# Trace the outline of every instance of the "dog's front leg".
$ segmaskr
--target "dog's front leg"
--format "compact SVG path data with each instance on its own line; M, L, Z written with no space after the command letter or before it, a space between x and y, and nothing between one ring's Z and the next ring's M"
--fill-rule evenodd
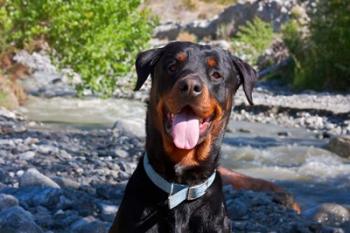
M231 185L236 189L245 189L249 190L258 191L272 192L276 193L276 199L280 200L282 204L283 203L289 203L284 205L290 206L298 213L302 212L301 211L300 205L296 202L292 196L286 192L280 187L277 185L265 180L251 177L242 174L225 168L219 165L218 171L220 174L224 184Z

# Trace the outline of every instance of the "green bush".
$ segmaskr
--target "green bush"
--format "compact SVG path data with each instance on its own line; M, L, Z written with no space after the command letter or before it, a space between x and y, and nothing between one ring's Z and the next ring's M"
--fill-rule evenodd
M273 29L271 23L267 23L256 17L252 22L249 22L245 25L239 28L237 35L233 39L233 49L235 53L239 56L244 57L249 63L256 64L258 58L271 44L273 40L274 36Z
M292 59L292 63L285 67L281 72L277 71L277 77L283 79L284 82L292 83L294 87L299 86L298 82L300 82L297 77L301 77L301 73L303 73L303 71L299 61L300 59L304 59L305 51L308 48L304 41L303 34L301 31L302 26L298 22L298 21L293 19L288 22L282 27L282 38L284 42L287 46L290 53ZM272 76L273 78L276 74L276 71Z
M68 1L56 0L31 0L27 1L17 0L6 0L6 8L12 19L14 27L10 40L14 41L18 47L23 47L32 40L43 38L48 42L58 59L60 67L70 67L82 76L83 83L80 89L90 89L96 93L101 93L106 96L111 95L115 89L117 79L125 75L133 69L134 60L137 52L143 49L150 38L154 22L145 11L137 10L141 0L72 0Z
M318 90L324 89L345 90L350 90L350 3L347 1L331 0L321 0L317 3L315 12L311 17L309 28L309 36L303 37L298 30L298 26L295 21L288 22L283 31L284 40L289 48L293 57L294 62L293 67L293 86L300 89L308 88Z
M4 2L0 0L0 56L6 50L9 45L8 42L8 36L12 27L12 22L5 8L5 2Z

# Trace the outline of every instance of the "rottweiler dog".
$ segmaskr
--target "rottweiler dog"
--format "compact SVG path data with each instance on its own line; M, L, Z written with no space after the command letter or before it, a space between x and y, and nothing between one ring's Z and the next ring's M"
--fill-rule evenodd
M233 104L233 97L238 88L242 86L248 101L252 104L252 93L257 77L256 71L244 61L224 50L206 45L201 45L188 42L172 42L164 47L141 52L137 57L136 64L137 78L136 90L140 89L150 74L152 81L146 119L146 139L145 154L141 159L135 171L128 182L123 199L114 222L109 233L160 232L170 233L175 232L231 232L230 221L226 214L221 175L236 188L244 188L263 189L279 191L279 188L268 182L251 178L231 172L218 166L220 155L220 149L226 126L228 122Z

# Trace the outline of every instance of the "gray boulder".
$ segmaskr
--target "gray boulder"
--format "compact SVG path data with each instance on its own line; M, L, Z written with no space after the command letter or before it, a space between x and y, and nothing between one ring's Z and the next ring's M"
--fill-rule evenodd
M27 187L16 189L10 190L9 192L17 198L22 206L26 207L30 207L43 206L51 210L56 209L57 206L60 202L62 194L62 189L53 188L45 187L41 187L35 186L37 187Z
M325 203L323 204L307 210L303 213L304 216L317 222L322 223L326 225L333 226L341 226L345 224L349 224L350 226L350 212L344 207L338 204L332 203Z
M35 52L31 54L24 50L22 50L15 55L14 58L15 61L26 66L32 71L31 75L22 81L22 85L26 92L38 96L50 97L57 96L72 96L76 95L75 85L81 82L80 76L76 74L69 70L58 71L55 67L51 62L49 55L44 52L39 53Z
M14 196L5 194L0 194L0 211L5 210L3 209L9 208L14 206L18 206L18 201Z
M350 136L338 136L332 138L327 145L326 148L334 153L335 153L342 157L346 158L350 158Z
M61 187L64 188L75 189L79 189L80 187L80 183L77 182L69 178L62 177L58 177L56 176L51 178Z
M1 233L43 233L43 230L34 222L33 217L30 213L26 211L22 208L17 206L9 208L8 208L0 212L0 225Z
M47 187L56 188L60 188L60 186L58 184L48 177L39 172L38 170L34 168L30 168L20 177L19 181L20 187L33 186Z
M120 119L114 123L112 130L115 131L122 132L122 133L127 135L132 138L132 137L145 138L145 129L144 122L135 121L132 119Z

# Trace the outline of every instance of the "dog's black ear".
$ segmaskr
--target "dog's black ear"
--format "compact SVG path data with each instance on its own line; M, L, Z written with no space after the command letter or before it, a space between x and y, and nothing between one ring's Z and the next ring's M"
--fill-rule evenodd
M237 87L237 89L242 84L243 84L243 88L247 99L250 104L253 105L252 94L253 89L258 78L257 71L248 64L239 58L235 56L231 55L231 58L235 67L238 72L239 76L239 83Z
M159 49L153 49L142 52L137 55L136 61L135 63L137 75L137 80L136 85L134 89L134 91L136 91L140 89L146 80L148 76L152 73L155 65L159 59L161 54L161 48L157 48Z

